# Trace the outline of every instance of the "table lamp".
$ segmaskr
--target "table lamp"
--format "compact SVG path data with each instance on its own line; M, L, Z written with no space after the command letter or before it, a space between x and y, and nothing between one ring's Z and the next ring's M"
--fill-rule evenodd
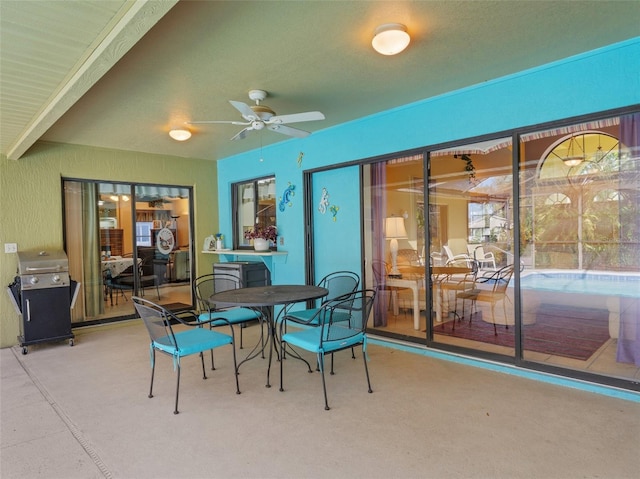
M394 275L399 275L400 273L397 267L398 239L407 239L407 234L405 229L404 220L402 217L397 217L393 216L385 218L385 231L386 239L390 239L390 249L392 261L392 267L389 274Z

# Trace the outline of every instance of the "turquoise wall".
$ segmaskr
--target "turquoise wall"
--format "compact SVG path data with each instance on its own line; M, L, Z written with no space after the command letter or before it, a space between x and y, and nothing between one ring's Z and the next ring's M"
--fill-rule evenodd
M275 173L279 197L289 182L297 187L291 207L286 207L284 212L277 211L277 223L280 236L284 238L284 244L278 249L289 252L286 263L278 266L274 276L275 283L304 282L303 171L360 159L502 131L636 104L640 104L640 37L515 74L431 98L323 130L303 139L293 139L263 148L262 152L254 151L217 161L220 231L227 236L232 232L231 183ZM359 221L359 212L340 211L339 224ZM300 166L297 160L301 151L304 155ZM359 194L354 186L352 194Z

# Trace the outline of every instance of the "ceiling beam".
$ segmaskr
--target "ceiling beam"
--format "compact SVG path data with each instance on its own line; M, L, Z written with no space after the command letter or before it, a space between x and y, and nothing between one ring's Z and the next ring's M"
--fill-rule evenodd
M17 160L57 121L153 27L179 0L135 0L111 29L104 34L104 39L96 46L88 57L67 79L39 112L29 123L8 150L7 159Z

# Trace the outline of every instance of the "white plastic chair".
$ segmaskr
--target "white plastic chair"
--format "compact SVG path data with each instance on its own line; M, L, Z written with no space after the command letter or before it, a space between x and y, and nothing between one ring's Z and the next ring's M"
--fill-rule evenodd
M497 269L495 259L493 252L485 252L482 245L468 245L469 254L476 260L481 268L485 265L489 265L494 272Z

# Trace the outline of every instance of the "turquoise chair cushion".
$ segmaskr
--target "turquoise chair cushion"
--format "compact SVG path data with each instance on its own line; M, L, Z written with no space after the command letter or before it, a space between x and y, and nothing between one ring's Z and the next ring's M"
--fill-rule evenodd
M354 330L349 328L343 328L346 336L344 339L326 340L321 344L321 340L322 328L311 328L298 331L287 333L282 336L282 341L294 346L316 353L327 353L356 345L365 342L365 335L361 331L354 334ZM334 326L332 329L332 335L339 331L339 327Z
M174 334L178 347L173 346L169 337L160 338L153 342L153 346L160 350L177 357L182 357L198 353L225 345L232 344L232 336L203 328L198 327Z
M221 311L216 311L211 314L211 317L216 318L224 318L232 324L236 324L258 319L261 317L260 313L250 309L244 308L234 308ZM207 321L211 318L208 312L199 315L198 320L201 321ZM221 319L210 323L215 326L219 326L227 323L222 319Z

